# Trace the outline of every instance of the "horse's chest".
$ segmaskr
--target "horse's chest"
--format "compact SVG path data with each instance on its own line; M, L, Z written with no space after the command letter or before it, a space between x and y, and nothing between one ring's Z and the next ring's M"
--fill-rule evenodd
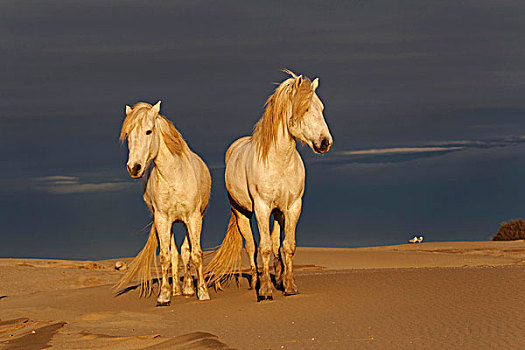
M155 208L156 212L161 211L169 216L178 219L183 214L191 211L194 206L195 197L194 194L180 186L169 186L156 183L156 186L152 186L148 192L148 195Z
M265 177L261 178L257 186L257 191L261 197L265 198L267 202L272 203L274 207L285 208L301 197L304 190L304 176L303 176L292 169L290 172L284 171L277 171L268 173Z

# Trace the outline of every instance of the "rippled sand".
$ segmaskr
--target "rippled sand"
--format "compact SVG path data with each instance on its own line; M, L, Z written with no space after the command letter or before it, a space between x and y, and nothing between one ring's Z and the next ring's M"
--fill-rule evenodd
M241 278L239 288L233 284L221 292L211 292L211 301L200 302L195 298L175 297L169 307L155 308L155 298L140 299L136 291L132 290L118 297L113 296L110 286L124 273L113 269L115 259L95 262L29 259L0 259L0 348L39 349L49 347L56 349L142 349L236 348L241 349L339 349L346 348L409 349L413 348L502 349L525 349L525 241L512 242L452 242L349 249L321 248L298 248L295 259L296 281L301 294L286 297L274 289L274 301L257 303L254 292L248 289L247 279Z

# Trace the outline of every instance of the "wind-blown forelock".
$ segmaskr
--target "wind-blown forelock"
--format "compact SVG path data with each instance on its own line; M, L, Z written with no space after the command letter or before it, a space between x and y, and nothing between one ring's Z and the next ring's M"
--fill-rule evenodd
M176 129L172 123L165 116L158 114L157 124L161 135L166 145L172 154L177 155L181 155L188 149L187 145L182 136ZM123 123L120 136L120 141L123 142L137 125L143 122L149 111L152 107L149 103L139 102L133 106L132 110L126 117Z
M119 138L122 143L125 140L138 123L139 124L152 106L148 103L143 102L139 102L133 106L131 111L126 117L124 121L121 129L121 133Z
M285 127L287 113L292 113L290 117L290 123L294 124L300 122L311 103L314 92L311 82L307 77L299 77L292 72L288 70L283 69L283 71L293 76L287 79L280 84L272 95L268 99L265 104L266 108L264 114L255 126L252 134L252 138L256 144L259 156L263 159L267 158L270 147L275 141L279 126ZM296 83L298 78L302 78L302 82L298 87Z

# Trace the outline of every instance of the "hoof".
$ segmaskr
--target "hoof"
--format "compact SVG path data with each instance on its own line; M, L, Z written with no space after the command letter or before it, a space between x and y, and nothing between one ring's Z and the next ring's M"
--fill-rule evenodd
M170 306L170 301L164 302L157 301L156 307L159 307Z
M266 296L259 295L258 298L257 302L266 301L271 301L273 300L273 296L272 295Z
M172 295L174 296L178 296L182 295L182 291L180 286L178 285L174 285Z
M283 293L285 296L299 294L298 289L293 278L294 277L291 278L283 279L283 285L284 293Z
M202 301L206 300L210 300L210 297L208 292L207 290L204 292L200 292L198 295L198 300Z
M182 292L183 295L186 296L194 296L195 294L195 289L193 285L193 280L191 279L185 279L183 283Z
M273 300L272 293L272 286L270 281L269 278L265 281L261 281L261 285L257 294L258 294L259 301L262 300Z
M277 290L284 291L285 289L283 283L283 281L281 280L277 280L275 284L276 285L274 285Z

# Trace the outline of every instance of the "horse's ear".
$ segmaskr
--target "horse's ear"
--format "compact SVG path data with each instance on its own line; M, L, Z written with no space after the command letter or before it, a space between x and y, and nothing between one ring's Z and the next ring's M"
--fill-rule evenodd
M152 107L152 111L156 114L158 114L160 111L160 106L161 102L160 100Z
M132 110L132 108L130 106L126 105L125 108L126 115L128 115Z
M299 77L298 75L296 82L296 86L298 87L302 84L303 80L303 78L301 74Z
M319 84L319 78L315 78L312 82L312 88L314 92L317 88Z

